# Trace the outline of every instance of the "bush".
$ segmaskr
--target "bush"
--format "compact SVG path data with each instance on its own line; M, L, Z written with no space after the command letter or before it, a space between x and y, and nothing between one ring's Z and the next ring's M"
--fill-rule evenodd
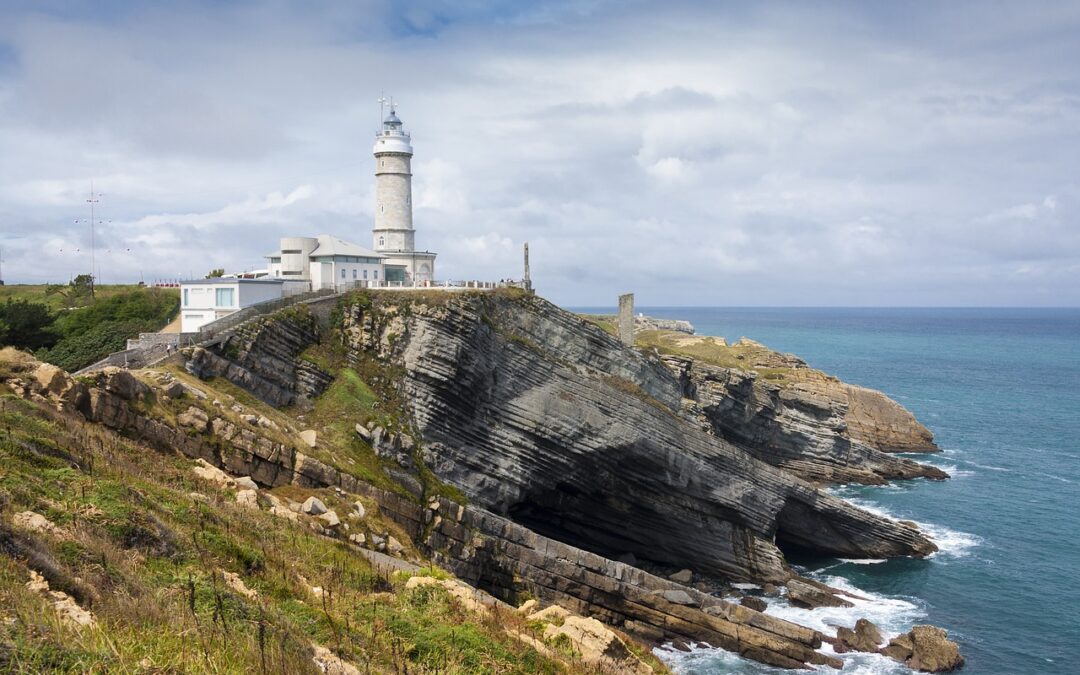
M35 350L55 344L58 338L53 326L56 317L51 313L46 305L21 300L15 301L9 299L0 306L0 345L8 345L21 349Z

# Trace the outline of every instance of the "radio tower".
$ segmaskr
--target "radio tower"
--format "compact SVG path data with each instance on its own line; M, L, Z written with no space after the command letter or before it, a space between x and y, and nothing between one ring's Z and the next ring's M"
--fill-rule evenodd
M100 192L95 196L93 185L93 181L91 181L91 189L89 198L86 201L90 204L91 214L90 224L91 244L91 260L90 281L91 299L95 297L96 276L95 259L95 204L99 202Z

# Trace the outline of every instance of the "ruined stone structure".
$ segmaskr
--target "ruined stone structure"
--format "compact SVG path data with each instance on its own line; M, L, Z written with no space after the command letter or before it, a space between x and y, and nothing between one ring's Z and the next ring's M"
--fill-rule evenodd
M619 295L619 302L617 322L619 339L625 345L632 348L634 344L634 331L635 327L634 316L634 295L631 293Z

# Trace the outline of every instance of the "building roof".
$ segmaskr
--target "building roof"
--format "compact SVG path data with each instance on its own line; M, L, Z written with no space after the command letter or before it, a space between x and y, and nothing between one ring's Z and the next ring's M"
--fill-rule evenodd
M317 235L318 245L310 254L311 257L320 256L332 256L336 255L379 258L386 258L384 255L358 245L347 242L341 239L327 234Z
M216 277L212 278L187 280L181 281L181 285L230 284L234 283L249 284L280 284L285 282L285 279L265 278L259 278L253 279L249 278L227 277Z

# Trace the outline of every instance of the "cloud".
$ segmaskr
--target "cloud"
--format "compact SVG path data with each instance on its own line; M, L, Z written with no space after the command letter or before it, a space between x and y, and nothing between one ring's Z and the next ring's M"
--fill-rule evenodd
M370 154L380 92L395 95L417 152L413 167L418 245L439 252L440 277L519 277L523 242L531 243L534 278L542 292L565 305L612 305L617 292L635 290L640 304L1079 304L1080 231L1076 157L1080 154L1080 8L1065 3L1033 12L1022 2L997 3L991 14L975 1L912 8L846 3L811 8L789 3L500 2L454 3L439 1L415 3L183 3L157 6L105 3L94 12L77 12L62 4L29 3L10 10L0 33L0 233L7 281L61 281L89 268L86 194L92 181L101 193L98 265L106 282L257 266L282 235L330 232L362 244L370 242L373 161Z

